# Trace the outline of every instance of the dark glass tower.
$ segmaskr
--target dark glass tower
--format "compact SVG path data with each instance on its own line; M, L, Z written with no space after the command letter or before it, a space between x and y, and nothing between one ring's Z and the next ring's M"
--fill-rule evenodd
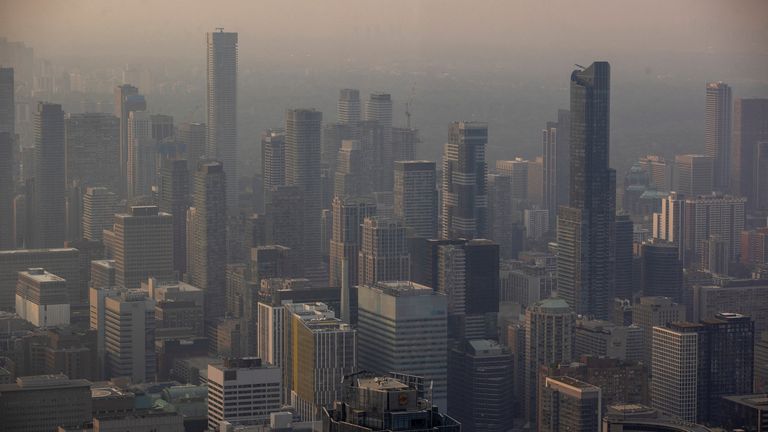
M610 65L606 62L596 62L586 68L576 70L571 74L570 195L570 205L560 207L558 218L558 292L577 313L601 319L608 319L611 301L613 297L614 263L615 171L609 168L610 88Z
M65 153L64 112L59 104L39 102L34 119L34 135L35 139L34 156L34 182L32 218L31 242L30 246L34 248L52 248L63 247L66 233L65 220Z
M186 225L187 210L189 206L189 174L186 160L179 159L177 160L165 160L159 174L158 195L158 205L161 212L170 213L173 217L173 251L174 269L180 275L186 273L186 260L187 256L186 243L187 223Z

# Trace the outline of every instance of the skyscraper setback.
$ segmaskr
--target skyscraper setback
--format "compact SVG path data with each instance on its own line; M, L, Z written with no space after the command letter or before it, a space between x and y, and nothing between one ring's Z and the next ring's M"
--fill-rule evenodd
M587 68L574 70L571 76L571 183L570 206L560 208L557 230L558 253L557 266L558 292L578 314L605 320L609 319L610 303L613 298L614 224L616 201L616 172L609 168L610 118L610 94L611 66L606 62L596 62Z
M239 196L237 167L238 159L237 110L238 33L224 32L223 28L219 28L214 32L206 33L207 43L207 134L206 157L210 159L216 159L222 162L228 179L226 193L227 210L237 213Z
M729 85L720 81L707 83L706 88L705 129L705 154L714 159L713 182L715 191L727 192L730 181L731 133L731 116L732 102L731 89Z

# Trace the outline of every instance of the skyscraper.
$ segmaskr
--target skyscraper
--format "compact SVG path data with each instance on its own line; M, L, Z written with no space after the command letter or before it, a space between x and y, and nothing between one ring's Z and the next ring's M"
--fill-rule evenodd
M341 287L343 278L342 269L342 261L346 260L346 266L348 287L358 286L358 256L362 242L363 224L365 219L376 215L376 207L372 200L365 198L342 198L337 196L333 201L333 219L332 236L330 242L329 286L336 287Z
M65 122L66 138L66 181L68 185L76 181L85 186L102 186L107 187L114 191L120 191L120 183L119 178L116 174L120 171L118 153L119 155L120 122L118 118L112 115L104 113L93 113L73 114L66 114Z
M156 152L152 137L152 125L150 115L144 111L130 111L128 118L128 148L127 193L128 198L134 198L149 195L153 184L152 180L154 176L155 168L155 156Z
M610 102L610 65L606 62L595 62L586 69L574 71L571 76L571 159L570 206L560 208L558 219L558 293L578 313L600 319L609 319L610 305L613 298L614 264L615 171L609 168Z
M105 343L108 377L131 377L132 381L137 383L154 381L156 370L155 347L155 322L154 301L148 297L146 292L136 290L121 292L113 296L107 296L104 300L105 316Z
M298 252L303 266L316 266L320 260L320 232L321 212L320 179L320 150L322 113L313 109L293 109L286 112L285 165L286 186L296 186L302 194L303 210L302 245Z
M357 127L361 119L361 104L359 91L358 89L341 89L339 93L339 98L337 106L337 114L338 122L344 124L348 124L353 127Z
M658 297L668 297L672 299L676 302L682 302L683 282L683 276L682 265L678 257L678 249L673 244L660 241L643 244L641 249L642 263L642 278L643 296Z
M387 93L376 92L369 94L369 98L366 102L364 119L368 121L376 121L383 130L383 147L387 150L391 163L392 129L393 120L392 115L392 102L391 95Z
M13 139L15 132L15 113L16 115L15 101L14 68L0 67L0 132L8 132Z
M756 169L758 160L758 146L760 142L768 142L768 98L757 98L747 99L737 98L734 105L733 116L733 140L731 150L731 170L733 177L730 191L736 195L748 197L748 206L758 209L762 208L757 205L759 201L755 188L759 173Z
M614 297L622 299L633 299L632 286L633 246L633 234L634 224L627 213L616 214L615 225L615 268Z
M14 175L15 164L14 151L14 137L8 131L0 131L0 219L6 222L0 224L0 250L7 249L13 249L16 244L14 233L13 221L14 217L14 204L13 206L15 188Z
M732 262L736 261L740 250L740 234L744 227L746 198L724 195L710 195L685 200L684 204L682 224L683 228L683 264L687 266L693 263L702 263L703 242L709 239L711 235L717 235L728 244L728 259Z
M639 301L632 306L632 324L642 328L643 330L643 362L647 365L651 366L651 354L653 338L653 330L654 326L667 327L671 322L686 321L686 310L685 305L676 303L669 297L644 297L640 297Z
M487 218L487 204L485 148L487 142L488 128L486 123L474 122L453 122L449 129L449 139L444 148L442 182L442 207L441 216L442 232L441 238L448 239L467 238L465 239L483 238L488 234Z
M394 191L394 215L402 219L406 227L410 231L410 235L427 238L435 238L437 234L437 207L436 168L435 163L430 161L422 161L402 160L395 162Z
M200 162L194 178L192 202L195 214L194 221L190 228L191 238L187 238L192 249L187 251L191 259L188 263L188 271L191 284L204 290L205 294L206 319L218 318L224 315L224 308L226 281L226 261L227 257L226 240L226 186L227 180L222 163L215 161Z
M33 224L31 231L32 236L31 243L32 247L41 248L63 247L65 238L65 153L64 112L59 104L39 102L34 118L35 145L34 152L34 174L33 209L26 209L31 212Z
M667 414L689 422L695 422L697 417L697 368L699 364L699 339L698 324L684 322L672 324L668 327L653 327L652 362L651 399L654 407Z
M675 159L675 188L677 192L685 195L691 197L710 194L715 188L713 182L714 158L707 155L688 154L686 155L677 155Z
M83 238L87 240L101 242L103 238L103 231L111 228L113 224L115 214L118 210L117 196L107 188L103 187L88 187L83 197L83 206L82 229Z
M569 159L570 151L570 111L562 109L558 111L558 120L554 122L547 122L546 127L542 132L543 150L543 196L544 208L549 209L550 225L554 226L559 206L568 205L569 199L570 167Z
M360 369L377 373L388 373L393 371L423 377L432 389L432 404L445 408L447 404L447 349L447 324L446 297L426 286L406 281L400 282L379 282L374 285L360 285L358 291L358 361Z
M186 157L188 164L188 172L193 173L197 170L198 163L204 158L206 146L207 132L206 124L194 122L192 123L183 123L179 125L178 134L180 141L186 145Z
M371 286L380 281L410 281L410 256L406 242L405 228L399 220L379 217L366 217L363 222L360 243L360 250L358 260L358 284Z
M714 190L727 193L730 181L731 131L732 100L730 87L721 81L706 83L705 129L705 154L713 159L714 163L713 178L713 184Z
M601 420L601 389L594 385L566 376L561 377L546 377L541 391L537 431L544 432L568 431L575 432L592 432L600 429Z
M60 326L66 326L70 324L70 307L66 280L41 268L31 268L26 271L19 272L19 276L15 299L17 315L37 327Z
M335 176L334 180L333 193L334 197L350 198L359 197L370 195L373 190L370 173L366 168L364 157L360 142L356 140L343 140L342 145L338 152Z
M274 129L269 129L262 134L261 144L262 170L264 193L265 199L270 192L276 187L285 185L285 134L282 130Z
M236 214L239 208L238 163L237 104L238 38L238 34L233 32L224 32L222 27L213 32L206 33L207 43L207 90L206 94L207 108L207 129L206 158L220 160L228 179L226 190L226 200L227 210L232 214Z
M189 204L189 174L186 160L179 159L177 160L164 160L158 177L158 206L160 211L171 214L173 218L173 253L174 269L180 275L186 273L186 234L187 230L186 215Z

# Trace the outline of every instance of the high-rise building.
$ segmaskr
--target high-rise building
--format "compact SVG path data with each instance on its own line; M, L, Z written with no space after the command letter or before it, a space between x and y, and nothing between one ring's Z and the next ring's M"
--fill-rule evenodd
M152 136L152 127L151 116L145 111L130 111L128 118L128 145L127 196L133 198L150 195L156 168L156 149Z
M703 250L703 243L713 235L717 235L728 244L728 262L736 262L740 251L740 233L744 229L746 198L726 195L710 195L685 200L685 205L682 222L683 230L684 266L702 262Z
M671 324L670 327L653 327L651 399L654 407L667 414L689 422L695 422L697 413L697 375L699 334L695 329L699 325L688 323Z
M65 374L29 376L18 377L15 383L1 384L0 391L4 395L0 400L0 416L5 431L18 431L41 432L56 430L60 426L80 427L84 424L92 420L92 406L91 383L84 379L69 379Z
M226 264L227 254L226 219L227 179L222 163L215 161L199 162L198 170L194 173L192 202L194 210L193 223L189 225L188 248L188 273L191 284L205 290L206 320L223 316L225 311L224 302L226 283Z
M293 109L286 112L285 165L286 185L297 187L302 196L302 204L303 220L301 233L302 243L296 250L304 267L318 265L320 258L320 229L321 207L320 184L320 149L322 113L313 109Z
M135 290L131 291L123 291L113 296L106 296L104 300L104 322L105 330L104 334L108 376L113 377L130 377L133 382L150 382L154 380L156 371L155 346L155 323L154 300L148 298L146 292Z
M336 168L333 189L333 193L334 197L350 198L366 196L373 192L373 185L370 176L370 172L366 170L363 152L359 141L355 140L343 140L341 147L338 152Z
M512 423L513 390L511 385L513 378L512 357L508 348L494 341L485 339L463 341L449 352L449 390L448 409L452 416L460 422L465 430L479 430L493 432L507 431Z
M713 318L720 312L725 310L749 316L754 321L756 335L768 329L768 283L764 280L744 280L724 281L717 285L703 283L692 286L692 320L697 321Z
M146 291L155 302L154 311L156 326L156 339L191 339L204 337L204 294L201 289L180 281L162 281L155 278L149 278L147 282L142 284L142 291Z
M668 297L677 302L682 302L683 284L683 268L678 256L678 249L673 243L658 241L653 243L646 243L641 246L642 266L642 281L643 296L650 297Z
M359 90L355 89L341 89L339 93L339 98L337 106L337 118L339 123L352 125L354 128L358 125L361 119L361 104Z
M275 187L285 185L285 135L284 131L275 129L269 129L262 134L261 145L261 156L264 193L265 198Z
M754 160L754 185L753 200L756 208L760 210L768 209L768 140L757 142Z
M558 120L554 122L547 122L546 127L542 132L543 150L543 204L545 209L549 210L550 224L554 227L559 206L569 204L570 165L569 161L570 149L570 111L561 108L558 112Z
M528 163L527 194L527 202L531 205L537 208L543 208L544 204L543 197L544 179L543 181L544 170L543 166L544 162L542 156L538 156Z
M87 297L87 290L81 282L80 253L76 248L58 248L56 249L25 249L0 251L0 310L14 312L15 296L18 279L18 272L37 267L41 267L54 274L66 280L69 297L68 304L84 302Z
M488 201L488 237L499 243L502 257L506 259L516 258L515 249L515 235L519 228L521 220L520 213L517 209L518 206L510 199L512 187L511 177L505 174L487 174Z
M527 238L536 240L540 240L550 229L549 220L549 210L543 209L525 209L523 213L523 223Z
M207 43L207 90L206 94L207 122L206 158L211 159L217 159L223 164L224 170L229 180L226 189L226 198L224 202L231 213L236 214L239 208L238 163L237 106L238 34L233 32L225 32L221 28L214 32L206 33Z
M713 176L714 164L714 160L710 155L693 154L677 155L675 158L675 191L689 197L694 197L711 194L714 189Z
M257 356L265 362L281 368L284 354L284 335L283 330L285 309L282 304L277 304L258 302L257 343Z
M336 287L341 287L343 278L342 267L342 262L346 260L346 268L348 285L346 289L358 285L358 257L362 242L363 224L365 219L376 215L376 205L368 198L349 198L345 199L337 196L333 201L333 219L332 236L330 242L329 273L329 286Z
M447 406L448 369L446 354L448 349L447 340L447 320L446 297L426 286L411 282L379 282L374 285L359 285L358 290L358 361L360 369L380 374L392 372L403 373L423 377L432 389L432 404L443 408Z
M541 432L571 431L576 432L589 432L600 430L601 418L601 389L594 385L566 376L561 377L546 377L541 391L537 430Z
M150 277L156 277L161 279L173 277L173 220L171 215L160 212L156 206L131 206L129 213L119 213L114 216L113 231L104 231L105 243L109 244L115 263L117 285L126 288L137 288Z
M394 181L394 212L395 216L402 219L406 227L410 231L409 235L426 238L437 238L437 211L436 166L434 162L427 161L399 160L395 162Z
M570 203L568 207L560 207L558 219L558 293L579 314L601 319L608 319L613 298L614 266L615 171L609 168L610 66L607 62L595 62L586 69L574 71L571 76L571 138Z
M406 242L406 230L400 220L383 218L377 216L364 218L360 240L360 249L358 257L358 271L357 284L372 286L380 281L410 281L410 256Z
M665 327L673 322L686 321L686 310L685 305L676 303L670 297L646 297L640 297L639 301L632 306L632 324L637 326L643 329L643 362L647 365L651 365L651 357L653 330L656 326Z
M14 234L14 225L12 222L14 218L14 209L15 187L14 174L16 162L15 163L14 138L10 132L0 131L0 219L6 222L0 224L0 250L7 249L13 249L16 245L16 240Z
M104 113L93 113L73 114L66 114L65 122L66 170L66 183L69 185L76 181L85 186L103 186L115 191L120 189L120 179L116 174L120 170L118 154L119 154L120 122L118 118L110 114Z
M178 134L180 141L186 145L186 157L188 165L188 172L192 173L196 171L198 163L204 159L207 136L207 129L204 123L191 122L193 123L183 123L179 125Z
M748 198L748 204L755 209L757 203L755 187L758 172L755 171L758 151L758 143L768 141L768 98L736 98L733 109L733 133L731 147L730 170L733 176L730 189L731 193Z
M729 247L728 242L718 235L711 235L708 239L703 241L703 245L701 257L701 269L715 275L728 275L730 261Z
M382 144L380 157L381 167L382 168L378 191L391 191L393 182L392 177L392 126L393 122L392 109L392 103L391 94L376 92L370 94L368 99L365 104L364 120L369 121L375 121L381 129L382 137Z
M83 203L82 232L82 237L88 240L101 242L103 238L103 231L110 229L113 225L115 215L118 211L118 203L117 196L106 187L88 187L82 199Z
M633 251L634 229L634 225L629 214L624 213L616 214L615 223L615 267L614 290L614 298L625 299L633 299L633 293L632 288L633 284L633 265L634 255Z
M705 129L705 154L713 159L713 189L720 192L727 192L730 181L731 135L732 101L731 87L721 81L706 83Z
M536 402L540 379L539 374L540 366L545 365L570 362L573 355L573 338L576 316L570 307L563 299L555 298L550 298L537 303L526 310L525 315L525 418L530 422L535 422L537 414L537 406Z
M226 430L222 422L244 426L269 424L270 414L279 411L281 407L282 382L281 371L279 367L268 365L262 365L262 360L254 357L247 358L226 359L223 364L209 364L207 373L208 381L208 429L214 431Z
M356 127L349 123L332 123L323 125L322 130L321 157L321 161L328 169L332 177L335 176L338 152L341 147L342 141L347 140L360 140L361 136L359 127L360 119L355 122Z
M186 215L189 204L189 191L190 179L187 161L182 159L175 160L164 160L158 176L158 207L161 212L172 214L173 222L173 256L174 270L180 275L187 272L186 253L186 234L187 230Z
M283 380L287 399L301 417L308 420L319 419L319 410L342 398L342 378L357 371L357 335L356 331L336 317L333 312L324 303L285 304L284 339Z
M754 230L748 230L742 231L740 242L741 250L739 258L741 263L749 265L750 264L764 264L768 263L768 228L762 228Z
M453 122L449 129L449 139L444 148L442 182L441 238L446 239L467 238L465 239L484 238L488 232L487 197L486 179L487 167L485 160L485 147L487 143L488 127L486 123L474 122Z
M392 161L407 161L414 160L415 156L416 146L420 141L419 132L417 129L394 127L396 128L392 128Z
M528 173L530 161L518 157L513 160L496 160L496 171L501 174L509 177L511 184L511 194L510 198L513 200L527 200L528 196Z
M31 268L26 271L19 272L19 278L16 291L16 313L23 319L38 327L52 327L61 325L65 326L70 324L70 308L66 280L41 268Z
M35 138L34 157L34 185L32 207L27 209L32 221L30 246L37 248L55 248L64 246L66 214L65 207L65 148L64 115L61 105L39 102L34 117L34 134Z
M143 95L139 94L138 89L132 85L128 84L124 84L116 87L114 93L114 115L120 120L120 137L119 135L120 149L119 157L120 165L121 195L127 194L128 176L129 142L128 138L129 124L129 114L133 111L142 111L146 109L146 102Z
M643 361L643 328L636 325L624 326L618 326L606 321L579 319L576 323L574 334L574 358L580 358L585 355L597 357L605 357L634 362Z
M671 186L671 167L663 157L658 155L647 155L639 159L640 166L644 168L649 177L650 185L658 191L669 191Z
M514 302L520 305L523 309L551 296L556 284L555 274L544 266L535 264L529 264L516 261L502 261L500 275L500 296L499 298L501 302Z
M0 132L7 132L13 138L15 131L15 120L16 114L15 101L14 68L0 67Z

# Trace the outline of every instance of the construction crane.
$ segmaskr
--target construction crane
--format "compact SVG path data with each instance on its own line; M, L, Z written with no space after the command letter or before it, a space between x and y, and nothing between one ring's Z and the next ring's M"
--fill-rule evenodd
M415 86L412 86L411 93L409 99L405 104L405 112L407 123L407 128L411 130L411 118L412 114L410 110L411 106L412 105L415 93Z

